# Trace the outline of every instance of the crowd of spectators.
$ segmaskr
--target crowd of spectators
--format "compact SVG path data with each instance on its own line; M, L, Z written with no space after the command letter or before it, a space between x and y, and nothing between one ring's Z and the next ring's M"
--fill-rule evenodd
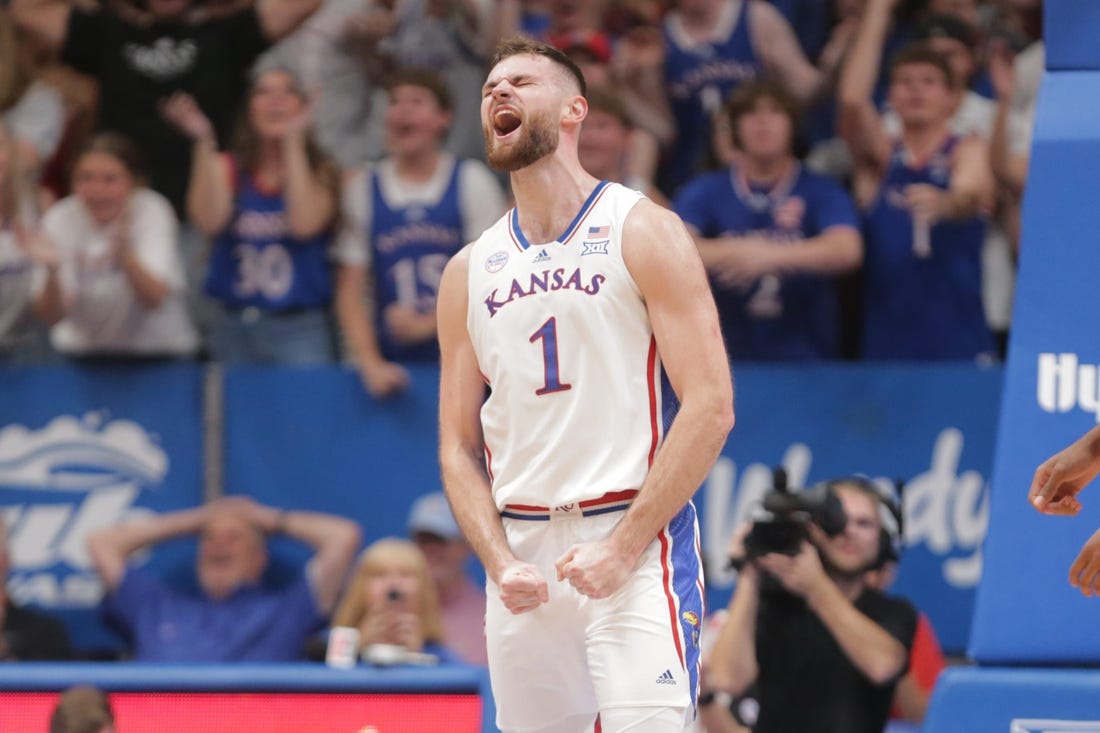
M601 176L639 189L686 216L706 254L733 362L839 359L990 360L1002 355L1009 322L1020 204L1042 47L1040 0L297 0L103 0L7 0L0 16L0 360L23 363L62 358L193 358L252 363L351 363L373 396L393 394L407 381L402 362L434 360L434 296L445 260L505 210L508 194L484 165L478 105L487 56L500 38L523 32L557 45L579 64L593 89L581 146L585 164ZM727 203L747 213L738 220L699 219ZM781 111L786 130L772 146L769 111Z

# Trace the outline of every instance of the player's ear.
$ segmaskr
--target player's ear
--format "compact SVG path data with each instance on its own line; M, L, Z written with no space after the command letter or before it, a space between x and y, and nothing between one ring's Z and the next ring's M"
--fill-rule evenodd
M567 101L564 120L567 124L580 125L586 117L588 112L588 106L587 101L583 96L577 95L572 97Z

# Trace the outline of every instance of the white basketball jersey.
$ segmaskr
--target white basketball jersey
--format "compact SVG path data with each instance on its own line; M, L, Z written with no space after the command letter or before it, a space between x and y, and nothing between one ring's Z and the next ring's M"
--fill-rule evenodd
M557 507L598 497L608 492L640 488L665 431L665 412L676 402L664 376L644 301L622 258L621 237L626 216L643 195L614 183L600 182L563 236L547 244L530 244L519 229L516 209L511 210L472 245L469 263L469 307L467 323L480 368L492 392L480 412L495 504Z

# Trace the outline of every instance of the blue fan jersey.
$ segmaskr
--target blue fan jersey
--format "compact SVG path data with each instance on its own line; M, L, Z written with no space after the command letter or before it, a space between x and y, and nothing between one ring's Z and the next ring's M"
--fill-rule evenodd
M720 110L732 90L744 81L754 79L762 70L752 45L749 18L750 0L745 0L732 31L725 40L686 48L673 29L671 18L665 21L663 29L666 51L664 67L666 90L675 118L678 134L674 148L668 159L664 182L671 190L676 189L696 173L704 169L710 147L712 119Z
M241 172L235 200L235 211L228 227L214 238L204 291L231 308L255 307L268 311L285 311L328 307L332 298L332 278L328 256L333 233L327 231L307 239L296 239L290 235L286 215L286 207L282 192L263 192L248 173Z
M914 222L905 203L904 188L914 184L930 184L946 190L950 184L952 158L958 139L952 136L924 164L910 165L901 144L896 145L877 196L864 215L865 259L863 356L870 359L913 359L966 360L994 353L994 342L986 321L981 298L981 274L980 255L987 225L981 216L937 223L928 230L929 251L922 252L920 246L914 247Z
M389 360L437 362L439 358L438 342L434 337L421 343L404 344L396 340L386 326L383 314L387 305L398 303L426 312L434 310L439 284L445 265L465 244L458 183L462 162L456 160L446 191L434 205L428 206L417 204L404 207L393 207L385 199L378 175L371 171L372 216L369 234L376 303L376 326L382 353Z
M818 236L832 226L848 226L858 230L858 216L849 195L832 180L807 171L796 165L784 179L769 190L753 188L736 168L701 176L688 184L675 201L676 212L705 238L759 236L779 247L798 246L802 240ZM829 359L838 356L837 303L833 279L811 274L767 275L746 286L729 286L710 280L731 360L784 361Z

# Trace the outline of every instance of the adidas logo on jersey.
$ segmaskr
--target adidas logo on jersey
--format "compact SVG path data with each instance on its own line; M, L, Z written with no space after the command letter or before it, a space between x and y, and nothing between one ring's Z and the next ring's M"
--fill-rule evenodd
M534 263L540 263L550 261L551 257L550 256L544 247L536 256L532 261Z
M677 684L675 679L669 670L667 670L656 679L656 684L671 685L675 685Z

